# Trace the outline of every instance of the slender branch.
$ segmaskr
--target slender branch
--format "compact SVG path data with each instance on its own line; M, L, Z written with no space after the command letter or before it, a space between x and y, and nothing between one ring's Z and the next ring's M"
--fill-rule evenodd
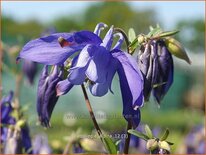
M129 131L132 127L132 125L130 121L129 121L127 125L127 131L128 137L126 139L124 147L124 154L128 154L129 150L130 139L131 135L132 134L128 133L128 129Z
M15 95L16 99L19 99L20 91L20 90L22 79L23 78L21 73L17 75L16 76L16 82Z
M113 29L117 32L120 32L123 36L125 40L127 48L127 52L129 53L129 47L130 43L128 38L126 34L123 29L119 28L115 28Z
M102 132L97 122L91 106L87 93L85 87L83 83L82 85L81 85L85 100L87 108L89 112L95 128L97 132L100 137L100 138L102 141L103 142L102 136Z
M2 70L3 62L3 50L2 43L0 43L0 100L2 97L2 88L3 90L2 81L2 74L3 68Z
M63 155L67 154L69 154L67 153L72 154L71 148L72 148L73 141L69 141L71 142L68 142L63 152Z

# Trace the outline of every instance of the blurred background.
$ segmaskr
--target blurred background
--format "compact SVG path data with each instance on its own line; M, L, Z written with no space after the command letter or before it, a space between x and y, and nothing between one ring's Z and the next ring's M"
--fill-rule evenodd
M19 99L21 106L29 105L29 107L25 114L28 119L32 137L39 132L46 134L48 136L50 144L56 153L63 148L67 142L65 137L69 136L71 132L81 128L83 134L91 134L93 129L93 125L89 117L80 87L76 86L70 92L59 99L52 116L51 120L52 128L46 130L37 124L36 101L36 96L38 80L42 65L38 65L37 75L35 76L33 85L29 84L25 76L22 76L22 62L16 65L15 58L23 45L30 40L41 36L46 30L55 28L57 32L67 32L85 29L93 31L97 23L103 22L110 26L120 27L126 31L131 27L135 29L137 35L141 33L148 34L150 25L155 27L158 23L165 31L177 29L181 31L175 37L183 44L192 62L191 66L179 59L174 58L175 73L174 76L174 83L165 97L160 107L151 99L142 109L142 124L148 124L153 128L170 129L170 135L169 140L175 143L172 149L174 153L186 153L186 138L191 130L197 126L204 126L205 104L204 80L205 64L205 37L205 21L204 2L82 2L74 2L70 1L66 2L1 2L2 8L2 14L1 18L2 24L3 65L2 78L3 96L11 90L16 90L16 95ZM126 126L125 120L121 117L122 107L121 93L119 87L117 75L113 81L112 87L115 94L108 93L106 96L100 98L89 95L95 113L106 117L97 118L101 128L110 133L120 132L124 130ZM115 118L108 118L113 115L118 116Z

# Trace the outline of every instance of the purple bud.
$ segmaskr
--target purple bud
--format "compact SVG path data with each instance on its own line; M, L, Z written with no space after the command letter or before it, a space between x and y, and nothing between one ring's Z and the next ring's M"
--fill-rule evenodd
M0 100L1 116L1 123L9 124L13 124L14 123L14 119L10 116L10 114L12 110L11 102L13 98L13 91L10 91L9 95L7 97L3 97L1 101Z
M35 76L37 72L37 64L35 62L25 59L23 63L23 71L26 76L28 80L29 84L33 84Z
M155 98L158 103L162 100L164 96L168 91L173 81L173 61L172 57L165 44L164 41L160 40L156 41L156 39L145 45L142 45L140 49L140 53L138 58L138 62L139 66L144 78L144 96L146 101L149 100L150 95L152 91Z
M39 80L37 98L37 110L41 124L46 127L50 127L50 123L49 123L52 112L55 105L58 99L58 96L56 96L56 86L59 81L62 80L60 76L61 76L57 66L55 66L50 74L48 74L48 66L45 66L43 69L41 76Z

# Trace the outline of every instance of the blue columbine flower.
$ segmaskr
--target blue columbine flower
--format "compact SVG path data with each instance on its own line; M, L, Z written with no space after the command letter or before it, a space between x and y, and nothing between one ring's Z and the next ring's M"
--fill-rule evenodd
M72 60L71 68L69 70L68 78L58 83L56 87L58 96L65 94L75 85L81 85L85 81L89 83L90 92L95 96L102 96L106 94L111 87L112 80L116 72L118 72L123 101L123 114L127 121L130 121L135 128L139 124L140 118L140 113L139 109L143 104L143 78L140 71L137 67L137 63L132 56L120 50L124 38L121 35L116 45L112 48L114 33L113 25L109 30L103 40L99 37L100 33L106 26L103 22L96 26L94 33L89 31L82 31L71 33L58 33L31 41L24 46L17 59L17 60L21 58L27 59L48 65L63 65L67 59L75 53L77 53ZM45 80L47 76L42 74L40 81L39 89L38 96L42 101L38 101L38 112L41 116L40 119L47 125L54 106L57 100L57 96L50 101L52 102L48 102L48 97L44 94L53 94L53 90L44 87ZM45 96L47 102L43 102ZM45 91L48 89L47 93ZM46 111L42 109L47 109ZM42 116L47 116L43 118Z
M173 71L174 73L173 61L172 56L168 50L163 40L154 40L141 46L140 50L140 54L138 58L138 64L142 73L144 77L144 94L145 100L149 100L149 99L151 92L152 92L157 102L160 103L160 102L168 91L171 86L173 82Z
M143 79L141 73L137 67L137 63L132 56L120 50L121 46L123 42L123 36L120 34L115 34L120 36L120 37L115 46L112 49L113 38L114 34L113 29L113 27L111 27L100 45L93 45L89 44L84 47L80 53L80 54L75 57L72 62L72 66L69 71L69 74L67 79L58 83L57 86L57 94L60 95L67 93L70 89L66 89L66 86L71 87L71 85L79 85L86 81L89 81L89 88L91 93L95 96L102 96L106 94L111 87L112 80L116 72L118 73L120 80L120 84L123 100L123 114L126 120L131 122L134 127L138 125L140 118L140 112L138 108L143 105ZM98 35L101 33L98 31Z

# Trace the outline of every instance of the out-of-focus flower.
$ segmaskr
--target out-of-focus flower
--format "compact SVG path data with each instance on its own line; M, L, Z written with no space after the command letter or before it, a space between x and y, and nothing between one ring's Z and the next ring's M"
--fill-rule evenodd
M46 127L49 127L50 125L49 121L54 107L58 99L58 96L56 96L56 85L61 79L61 74L63 74L59 70L58 66L55 66L49 75L48 71L48 67L49 66L45 65L42 71L41 77L40 77L38 85L37 100L37 110L41 124Z
M48 143L48 140L46 136L47 135L39 134L35 136L33 142L33 146L32 144L33 148L33 154L51 154L52 152L51 148Z
M27 60L25 59L23 63L23 71L26 76L28 80L29 84L33 84L35 76L37 72L37 63L33 62L34 61Z
M196 126L193 128L191 130L188 134L185 140L185 153L188 154L205 154L205 130L204 126L200 125L201 126Z
M12 104L13 94L12 90L9 95L6 97L2 98L1 103L0 101L1 113L2 117L1 118L1 143L3 147L3 150L5 154L12 154L23 153L23 149L26 153L32 153L31 146L31 140L29 134L29 129L24 120L19 120L15 117L14 117L10 114L15 110L16 110Z
M8 129L7 136L4 147L4 154L18 154L22 153L20 137L20 132L16 129L13 131L12 129Z
M171 54L168 50L163 40L154 40L152 41L142 45L140 49L140 53L138 59L138 63L140 67L140 69L144 77L144 94L145 100L149 100L149 99L151 92L152 92L157 102L160 103L160 102L168 91L171 86L173 82L173 74L174 70L173 61Z
M11 103L13 98L13 91L10 91L9 95L5 97L2 98L0 102L1 112L1 125L2 123L1 128L1 143L4 143L5 142L7 137L8 129L9 128L5 127L6 125L15 124L16 120L15 122L15 118L14 118L10 115L12 111L12 107Z
M77 141L76 143L74 143L72 147L73 149L73 153L79 153L77 154L81 153L84 153L85 152L81 146Z

